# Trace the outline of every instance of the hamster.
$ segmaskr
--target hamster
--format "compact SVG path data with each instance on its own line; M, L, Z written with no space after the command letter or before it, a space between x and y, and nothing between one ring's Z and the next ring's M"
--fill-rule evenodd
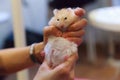
M66 58L67 58L73 54L77 53L77 45L73 42L71 42L61 37L57 37L51 36L48 40L48 42L45 47L44 49L45 53L45 58L49 66L54 67L58 66L58 65L66 60Z
M56 9L53 11L54 16L52 18L49 22L48 24L54 26L55 26L61 30L64 31L66 31L70 24L71 24L80 19L79 16L77 16L74 12L75 9L69 8L64 8L60 10Z
M50 36L48 39L48 41L44 49L45 53L45 58L49 66L50 65L52 67L54 67L65 61L65 59L75 53L77 53L77 44L76 44L73 42L71 42L66 39L62 37L60 37ZM69 26L69 25L73 23L79 19L79 17L75 15L74 10L75 9L68 8L59 10L56 9L53 11L54 15L51 19L48 24L51 25L55 26L61 30L64 31L66 31Z

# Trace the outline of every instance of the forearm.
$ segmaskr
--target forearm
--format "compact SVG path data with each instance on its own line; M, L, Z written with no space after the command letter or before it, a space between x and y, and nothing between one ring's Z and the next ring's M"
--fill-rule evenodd
M34 64L30 58L29 52L30 46L21 48L16 48L1 50L0 53L0 66L1 70L0 68L0 74L4 74L11 73L24 69L29 67L35 65L35 62ZM38 43L40 44L36 44L35 49L35 54L39 53L40 55L40 53L43 49L43 47L44 47L42 43Z

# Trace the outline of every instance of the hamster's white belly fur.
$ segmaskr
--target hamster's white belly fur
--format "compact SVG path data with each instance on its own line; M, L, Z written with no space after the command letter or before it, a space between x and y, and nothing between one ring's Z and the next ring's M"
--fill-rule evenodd
M48 40L48 42L45 47L44 49L45 53L45 58L49 65L53 65L51 66L54 67L58 65L63 62L64 62L65 58L68 57L73 54L77 52L77 45L73 42L71 42L61 37L50 37Z

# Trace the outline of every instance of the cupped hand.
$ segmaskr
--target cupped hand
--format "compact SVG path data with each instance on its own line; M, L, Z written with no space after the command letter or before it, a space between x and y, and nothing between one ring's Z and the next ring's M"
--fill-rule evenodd
M75 68L73 68L76 61L78 57L78 56L79 55L75 54L71 56L70 56L67 60L59 65L53 69L54 68L49 67L46 61L45 60L39 68L38 71L33 80L74 80L74 70L73 69Z

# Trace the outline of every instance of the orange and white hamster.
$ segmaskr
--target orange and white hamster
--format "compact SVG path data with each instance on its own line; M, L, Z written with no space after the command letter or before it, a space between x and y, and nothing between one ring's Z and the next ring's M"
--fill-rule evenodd
M54 16L52 17L48 24L54 26L55 26L62 30L63 31L65 31L69 26L71 24L80 19L79 16L77 16L74 12L75 9L69 8L64 8L60 10L56 9L53 11Z
M52 36L48 38L48 41L44 49L45 53L45 58L49 65L53 67L54 67L65 61L66 58L75 53L77 53L77 45L73 42L71 42L65 39L66 38ZM54 15L51 19L48 24L51 25L58 27L60 30L65 31L66 31L69 26L69 25L73 23L79 19L79 17L75 15L74 10L75 9L68 8L59 10L56 9L53 11Z

